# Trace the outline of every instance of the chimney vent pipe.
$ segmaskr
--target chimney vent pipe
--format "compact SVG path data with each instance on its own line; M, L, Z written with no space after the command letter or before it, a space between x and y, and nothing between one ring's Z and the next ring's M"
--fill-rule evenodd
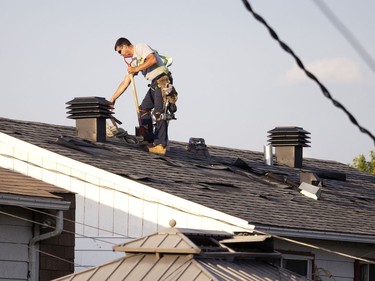
M70 110L66 114L70 114L67 118L76 120L76 128L77 136L91 141L98 142L106 142L106 119L111 117L113 113L110 108L110 102L104 98L100 97L78 97L66 103L68 106L65 108Z
M273 149L271 144L268 144L264 146L264 153L265 163L270 166L274 165L273 164L273 151L272 151Z
M310 133L299 127L276 127L272 130L268 131L269 135L269 139L268 141L275 149L275 153L277 162L288 165L288 166L298 168L302 168L303 156L303 147L310 147L309 143L310 143L308 134Z

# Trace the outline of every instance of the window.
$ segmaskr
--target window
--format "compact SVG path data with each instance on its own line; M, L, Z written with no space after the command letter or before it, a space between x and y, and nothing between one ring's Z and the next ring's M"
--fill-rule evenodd
M358 280L361 281L370 281L375 280L375 264L368 264L359 262L359 269L358 276L359 276Z
M313 257L314 256L303 255L299 255L283 254L282 257L281 264L282 268L284 268L296 273L309 279L312 279Z

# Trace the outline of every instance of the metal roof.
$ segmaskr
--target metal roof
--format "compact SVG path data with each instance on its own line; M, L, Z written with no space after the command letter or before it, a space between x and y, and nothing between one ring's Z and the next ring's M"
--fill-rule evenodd
M129 253L141 252L144 253L162 253L197 254L201 252L200 248L198 247L188 239L181 232L174 228L168 230L160 232L144 237L127 242L113 247L113 251L123 251Z
M256 255L251 259L251 253L245 257L237 255L235 252L226 252L226 254L219 257L209 257L203 254L203 249L201 249L189 239L189 235L197 236L201 235L207 239L223 239L234 236L227 233L212 233L211 237L209 231L192 231L171 228L118 246L113 248L126 252L126 256L108 263L77 273L56 279L54 281L81 281L85 280L110 281L126 280L137 281L139 280L148 281L162 280L169 281L179 280L183 281L246 280L294 281L307 279L296 275L279 267L257 259L255 259ZM193 248L195 253L190 253Z
M264 262L252 260L242 261L229 261L218 259L195 259L191 256L173 255L164 255L159 258L155 255L149 254L137 254L133 255L129 255L106 264L81 272L55 279L55 281L117 281L121 280L126 281L153 281L157 280L172 281L212 281L216 280L221 281L245 280L262 281L301 281L306 279L281 268Z
M269 166L264 163L263 152L259 152L207 145L209 154L202 155L186 148L188 143L170 141L166 157L151 154L114 138L108 139L106 143L93 143L90 147L78 144L83 141L76 138L74 126L65 126L0 118L0 132L48 150L139 182L154 188L245 220L251 225L304 231L307 238L309 231L322 234L337 233L349 236L360 235L364 237L375 237L375 176L366 174L339 162L308 158L304 158L303 168L293 168L278 164L276 160L273 166ZM319 172L323 183L321 198L315 200L302 195L296 186L300 185L300 172Z

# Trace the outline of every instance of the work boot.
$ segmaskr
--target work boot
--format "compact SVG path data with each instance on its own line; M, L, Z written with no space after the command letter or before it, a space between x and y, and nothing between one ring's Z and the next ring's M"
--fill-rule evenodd
M148 148L148 152L161 155L165 155L166 153L166 149L162 144L158 144L158 145Z

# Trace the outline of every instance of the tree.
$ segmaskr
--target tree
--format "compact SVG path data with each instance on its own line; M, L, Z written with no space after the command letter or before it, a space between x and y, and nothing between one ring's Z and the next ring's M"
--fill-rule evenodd
M370 159L368 162L363 154L362 154L354 158L351 165L350 166L355 168L361 171L371 174L375 174L375 151L370 151Z

